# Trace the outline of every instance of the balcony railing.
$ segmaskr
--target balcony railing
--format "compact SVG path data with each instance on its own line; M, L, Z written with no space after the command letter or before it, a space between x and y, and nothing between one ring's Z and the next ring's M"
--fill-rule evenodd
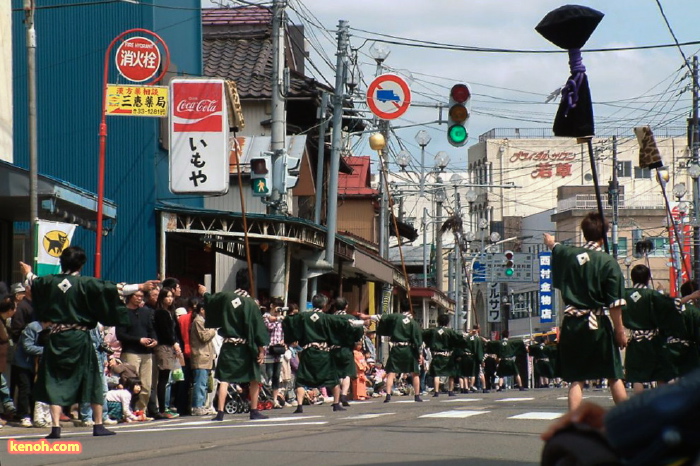
M626 209L661 209L665 208L663 199L660 195L650 194L644 194L635 196L627 196L623 195L619 196L619 208ZM579 194L557 202L557 212L563 212L571 210L597 210L597 202L595 194ZM608 194L601 194L603 209L610 209L613 207L608 204Z

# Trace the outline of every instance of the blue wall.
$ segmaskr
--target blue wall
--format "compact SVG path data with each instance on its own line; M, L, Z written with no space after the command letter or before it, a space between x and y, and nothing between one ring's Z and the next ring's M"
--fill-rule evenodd
M161 36L169 48L174 69L180 74L199 76L202 68L200 0L140 0L141 4L119 3L98 4L92 0L73 0L66 6L65 0L42 0L35 14L37 42L38 144L39 173L54 176L96 193L99 147L98 131L102 101L102 84L105 53L110 42L119 34L133 28L149 29ZM160 145L160 119L139 117L108 117L106 160L105 197L118 203L116 229L103 239L102 277L110 280L134 282L156 277L158 261L158 235L154 207L158 199L198 207L204 206L201 197L186 197L171 195L168 189L167 153ZM14 164L28 168L27 78L23 0L13 0L14 142ZM90 259L83 272L90 275L94 269L95 233L79 228L73 243L85 249ZM129 83L115 71L113 52L110 58L109 83Z

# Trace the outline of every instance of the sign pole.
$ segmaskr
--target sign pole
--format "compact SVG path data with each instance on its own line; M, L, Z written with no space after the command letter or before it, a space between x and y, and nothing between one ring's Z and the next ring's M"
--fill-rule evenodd
M169 52L167 46L160 36L153 32L146 29L138 28L125 31L113 39L109 45L105 53L103 72L102 101L101 119L99 126L99 151L98 168L97 191L97 207L95 257L94 274L95 278L101 278L101 255L103 231L103 213L104 193L105 161L107 130L106 116L107 102L107 89L109 70L109 62L112 49L116 43L128 34L135 33L143 33L152 35L164 49L165 53L165 61L162 70L158 76L150 82L151 84L159 81L169 69Z

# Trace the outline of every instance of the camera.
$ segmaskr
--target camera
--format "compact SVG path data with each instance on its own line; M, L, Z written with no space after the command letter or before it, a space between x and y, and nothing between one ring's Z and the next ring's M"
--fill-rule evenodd
M111 355L115 353L115 352L107 343L103 342L99 345L98 350L98 351L103 352L109 355Z
M286 316L289 310L289 307L278 307L277 310L278 311L280 315Z

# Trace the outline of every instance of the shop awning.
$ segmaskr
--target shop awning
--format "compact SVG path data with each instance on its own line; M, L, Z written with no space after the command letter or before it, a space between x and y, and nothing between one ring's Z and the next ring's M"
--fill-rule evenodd
M37 193L39 204L38 215L43 219L75 223L87 229L94 229L95 225L97 209L97 195L59 179L44 175L39 175ZM16 222L30 222L30 181L29 171L7 162L0 161L0 219ZM103 220L116 220L117 209L115 203L105 199L103 206Z

